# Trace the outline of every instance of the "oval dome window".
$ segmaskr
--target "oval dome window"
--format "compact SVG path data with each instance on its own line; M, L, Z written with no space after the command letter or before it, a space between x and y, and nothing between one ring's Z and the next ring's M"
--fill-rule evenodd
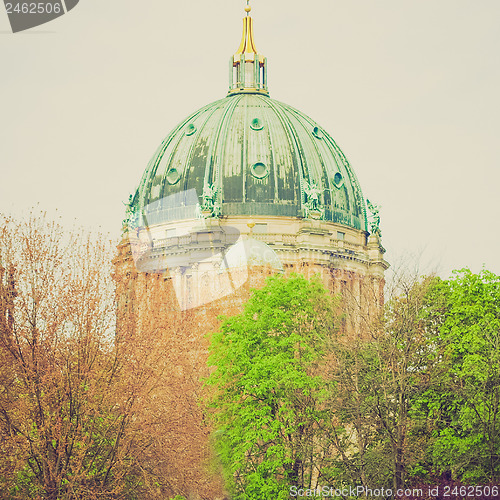
M343 179L342 175L338 172L334 175L334 179L333 180L336 187L339 188L343 185Z
M251 122L250 127L254 130L262 130L264 127L262 120L261 120L258 118L254 118Z
M315 137L318 139L322 139L323 137L323 133L321 129L319 127L315 126L313 129L312 133L314 137Z
M166 178L168 183L172 185L176 184L180 179L180 175L178 171L174 168L171 168L167 173Z
M188 136L189 136L193 135L196 131L196 128L194 124L189 124L186 128L185 134Z
M267 167L264 163L260 162L256 162L258 163L254 163L251 167L251 172L253 176L259 179L261 179L267 176L268 175L268 171Z

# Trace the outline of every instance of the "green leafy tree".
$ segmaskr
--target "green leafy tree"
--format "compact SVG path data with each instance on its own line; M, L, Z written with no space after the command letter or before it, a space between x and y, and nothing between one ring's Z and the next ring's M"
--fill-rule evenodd
M326 364L334 328L335 302L318 279L310 281L299 275L269 278L265 287L255 291L240 315L224 319L221 328L213 334L209 363L214 369L206 383L212 388L210 404L216 429L214 440L227 482L235 498L259 500L289 498L290 487L315 488L326 450L321 446L324 422L328 420L325 402L328 393L325 382Z
M450 280L436 279L427 297L426 316L428 334L433 346L429 360L429 374L431 386L420 401L420 415L425 415L432 423L426 467L431 471L451 474L453 478L468 482L494 481L500 477L500 277L485 270L477 274L466 269L455 272Z
M329 404L334 422L330 428L329 435L338 453L332 456L332 467L323 474L332 482L341 482L369 487L379 486L396 490L404 486L409 471L418 459L420 442L412 432L414 428L411 412L414 401L425 385L425 373L427 365L427 343L422 323L422 309L431 278L423 279L405 272L398 275L396 284L379 319L366 327L368 331L338 337L334 351L335 355L331 376L333 389Z

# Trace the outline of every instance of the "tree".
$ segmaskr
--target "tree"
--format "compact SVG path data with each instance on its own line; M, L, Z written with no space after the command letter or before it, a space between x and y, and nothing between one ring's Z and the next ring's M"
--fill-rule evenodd
M426 298L426 320L428 334L434 347L429 358L429 370L430 386L420 400L420 415L426 415L432 422L432 432L426 460L423 464L429 472L449 473L453 478L468 482L481 482L498 480L500 476L500 277L485 270L476 275L467 269L456 271L450 280L436 279Z
M325 400L328 392L325 385L326 362L328 358L329 346L334 330L335 303L318 279L310 281L299 275L293 275L288 278L282 276L269 278L265 287L255 291L240 315L224 319L219 330L212 335L209 363L214 369L206 382L211 389L210 405L215 426L215 445L229 486L236 498L257 500L289 498L290 487L312 488L316 486L324 451L320 445L322 429L321 422L325 420Z
M329 403L335 425L330 426L330 437L338 455L333 455L330 470L325 470L324 475L327 480L372 487L376 486L397 489L404 487L410 468L418 460L420 440L412 435L415 423L410 419L413 403L425 384L428 345L422 323L423 304L432 278L419 278L417 274L406 272L397 272L386 305L379 318L366 326L367 332L357 332L356 336L339 336L335 346L331 377L333 384L332 393Z
M11 498L81 499L131 497L142 481L133 455L136 429L134 421L140 400L151 390L154 375L150 368L152 363L143 343L131 344L115 338L115 299L110 277L111 244L102 238L65 233L59 225L32 214L25 222L17 222L7 218L2 219L0 243L0 488Z

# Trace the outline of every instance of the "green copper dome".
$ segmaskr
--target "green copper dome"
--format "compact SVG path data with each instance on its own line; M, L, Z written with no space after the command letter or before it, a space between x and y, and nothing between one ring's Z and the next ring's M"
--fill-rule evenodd
M365 201L355 175L345 157L332 138L314 121L292 107L271 99L267 87L267 58L257 51L253 35L253 22L246 7L247 16L243 20L243 34L239 49L229 60L229 91L227 97L210 104L192 114L167 136L150 162L135 196L131 198L129 206L130 221L135 227L189 219L232 216L279 216L327 220L361 230L367 230Z
M206 106L192 114L167 136L149 163L132 203L133 210L142 212L149 206L148 224L193 217L193 211L183 206L188 204L182 193L195 191L205 216L278 216L319 218L363 230L367 230L365 203L358 181L346 158L334 141L316 122L293 108L263 95L244 92L233 94Z

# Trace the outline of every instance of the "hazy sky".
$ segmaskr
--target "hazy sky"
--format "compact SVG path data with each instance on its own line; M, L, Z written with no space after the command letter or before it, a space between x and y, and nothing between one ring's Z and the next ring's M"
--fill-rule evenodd
M483 266L500 274L499 188L500 174L500 0L256 0L252 1L257 49L268 57L270 96L296 107L321 124L332 135L355 169L365 196L381 206L381 225L387 260L395 264L405 254L423 252L423 260L439 267L440 274L447 275L451 269L469 266L476 272ZM21 216L36 204L53 214L57 208L65 223L103 229L118 238L128 195L134 191L147 164L160 142L178 122L201 106L226 96L229 58L240 42L244 0L82 0L66 16L26 32L12 34L4 7L0 4L0 212Z

